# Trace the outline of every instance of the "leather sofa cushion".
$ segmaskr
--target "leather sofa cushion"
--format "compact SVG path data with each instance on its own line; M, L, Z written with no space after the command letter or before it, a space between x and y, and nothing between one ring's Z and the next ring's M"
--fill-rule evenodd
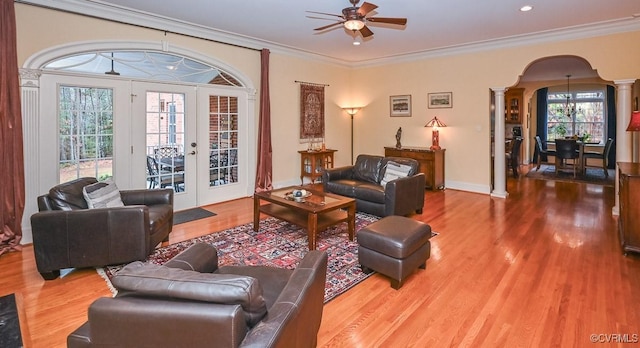
M353 170L353 178L357 180L366 181L373 183L379 183L381 178L380 176L381 162L383 157L379 156L369 155L359 155L356 160Z
M355 197L355 187L359 182L355 180L344 179L342 180L329 181L325 183L326 187L325 191L329 192L343 196L350 197Z
M88 209L88 206L83 194L83 188L88 185L98 182L95 178L85 177L61 184L57 185L50 189L49 194L49 198L51 201L51 205L53 209L66 211L84 209Z
M265 299L268 312L269 311L289 281L294 271L287 269L276 268L268 266L223 266L218 269L216 273L221 274L233 274L247 276L257 279L262 286L263 296Z
M376 184L363 182L354 187L355 196L360 200L384 204L385 202L385 188L382 186Z
M264 317L267 311L266 305L261 286L257 279L248 276L228 274L204 273L144 263L137 261L126 266L113 277L112 282L117 289L147 296L184 299L223 304L239 304L244 312L247 325L251 328Z

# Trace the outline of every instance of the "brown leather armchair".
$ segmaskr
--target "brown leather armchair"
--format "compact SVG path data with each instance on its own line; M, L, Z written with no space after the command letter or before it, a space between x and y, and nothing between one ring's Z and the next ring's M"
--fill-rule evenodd
M119 291L115 298L100 298L91 304L88 313L88 321L69 335L67 339L67 346L71 348L82 347L303 347L315 347L322 316L327 265L327 253L322 251L309 251L294 270L262 266L219 266L216 248L206 243L196 243L162 266L134 262L117 273L112 280L113 284Z
M357 157L355 165L331 169L327 169L323 172L322 179L324 191L344 196L355 198L357 210L363 212L379 216L400 215L407 215L413 213L422 213L424 203L425 175L418 172L419 164L415 159L396 157L387 157L362 154ZM388 164L392 162L411 167L408 175L388 182L386 186L382 184Z
M119 207L89 209L83 194L83 187L97 182L96 178L80 178L75 180L55 186L47 194L38 197L39 212L31 216L34 252L37 268L44 279L49 280L57 278L61 269L70 268L97 267L113 264L122 264L137 260L143 260L163 241L167 241L173 226L173 189L139 190L121 190L120 195L125 206Z

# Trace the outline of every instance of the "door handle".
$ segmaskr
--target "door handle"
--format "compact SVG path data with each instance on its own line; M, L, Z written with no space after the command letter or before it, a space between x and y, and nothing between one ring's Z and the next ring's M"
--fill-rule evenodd
M189 155L195 155L196 153L196 151L192 151L187 154Z

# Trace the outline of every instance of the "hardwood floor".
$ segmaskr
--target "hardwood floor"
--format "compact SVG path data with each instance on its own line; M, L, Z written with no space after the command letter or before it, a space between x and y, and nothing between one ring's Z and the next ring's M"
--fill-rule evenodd
M614 200L613 187L534 180L522 177L508 180L509 197L505 199L452 190L437 192L427 191L424 213L412 217L428 223L440 234L432 240L432 255L425 270L417 270L398 291L391 288L387 278L377 274L325 305L318 341L318 347L552 347L584 347L590 345L592 335L602 342L640 339L640 258L636 255L623 256L617 235L617 218L610 215ZM25 346L40 347L65 347L67 335L85 321L89 304L98 297L111 295L104 282L93 269L75 270L56 280L44 282L36 270L31 245L21 251L0 256L0 294L17 293L26 331ZM205 208L217 212L217 216L176 226L170 237L171 243L248 222L252 220L252 200L243 199Z

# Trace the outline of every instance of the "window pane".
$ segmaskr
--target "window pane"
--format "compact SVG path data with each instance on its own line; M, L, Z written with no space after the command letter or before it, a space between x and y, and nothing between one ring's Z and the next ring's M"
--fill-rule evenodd
M570 94L564 93L548 93L547 126L547 140L550 141L568 136L577 136L584 139L589 142L593 142L604 144L606 137L606 116L604 106L604 91L598 90L594 91L587 91L575 92Z
M111 89L68 86L61 86L59 90L60 99L58 108L59 122L59 182L63 183L84 176L90 176L103 180L112 176L113 138L113 119L112 96L113 92Z

